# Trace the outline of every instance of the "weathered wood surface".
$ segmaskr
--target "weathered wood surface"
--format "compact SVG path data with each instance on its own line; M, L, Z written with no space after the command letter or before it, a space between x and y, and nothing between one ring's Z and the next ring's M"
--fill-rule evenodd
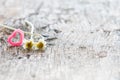
M0 80L120 80L120 0L0 0L0 22L4 24L25 30L29 30L29 28L23 27L22 22L25 19L31 21L35 26L35 32L40 33L47 35L51 38L52 37L58 38L54 40L48 40L48 46L45 52L34 51L26 52L21 48L17 48L9 47L5 41L8 35L1 31L0 34L1 39L0 44ZM2 36L4 33L4 37Z

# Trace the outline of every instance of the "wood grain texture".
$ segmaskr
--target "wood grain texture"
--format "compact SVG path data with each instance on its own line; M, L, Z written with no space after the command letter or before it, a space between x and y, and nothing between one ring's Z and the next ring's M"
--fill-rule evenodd
M6 41L7 35L1 28L0 37L0 80L120 80L120 23L120 0L0 0L0 22L7 25L22 29L26 31L30 31L30 27L25 27L22 23L24 19L28 20L34 24L36 33L40 33L49 37L58 38L54 40L47 40L48 46L45 52L33 51L25 51L21 46L20 48L16 47L9 47ZM30 36L26 35L26 39Z

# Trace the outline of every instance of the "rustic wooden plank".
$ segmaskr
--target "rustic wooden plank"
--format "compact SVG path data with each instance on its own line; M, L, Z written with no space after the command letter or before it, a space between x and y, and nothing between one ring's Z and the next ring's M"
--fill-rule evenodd
M49 44L45 52L35 51L27 51L20 47L12 47L8 46L6 40L9 34L9 30L4 29L0 27L0 80L120 80L120 30L119 17L120 9L119 11L120 0L0 0L0 23L22 29L26 31L30 31L30 28L23 25L23 21L26 19L33 23L35 26L35 32L40 33L44 35L46 39L48 44ZM30 37L26 34L26 38Z

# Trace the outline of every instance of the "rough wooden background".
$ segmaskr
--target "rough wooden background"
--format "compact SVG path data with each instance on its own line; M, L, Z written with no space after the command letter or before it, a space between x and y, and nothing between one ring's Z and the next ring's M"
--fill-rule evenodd
M47 39L48 46L45 52L33 51L26 51L21 48L13 47L8 46L6 42L6 37L8 36L1 28L0 37L1 37L0 44L0 80L120 80L120 0L0 0L0 23L19 28L27 31L31 30L22 25L22 21L26 19L33 23L35 26L35 32L47 35ZM58 38L52 40L50 38Z

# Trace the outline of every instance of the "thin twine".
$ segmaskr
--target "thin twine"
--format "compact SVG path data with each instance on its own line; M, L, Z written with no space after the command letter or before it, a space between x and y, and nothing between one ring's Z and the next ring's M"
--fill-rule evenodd
M43 39L45 38L40 34L36 33L30 33L34 31L29 32L23 31L24 33L25 34L37 36L41 36L42 40ZM17 29L12 27L2 24L0 24L0 26L4 27L11 30L15 30Z
M31 38L29 39L33 40L33 36L34 28L33 24L27 20L24 21L31 27Z

